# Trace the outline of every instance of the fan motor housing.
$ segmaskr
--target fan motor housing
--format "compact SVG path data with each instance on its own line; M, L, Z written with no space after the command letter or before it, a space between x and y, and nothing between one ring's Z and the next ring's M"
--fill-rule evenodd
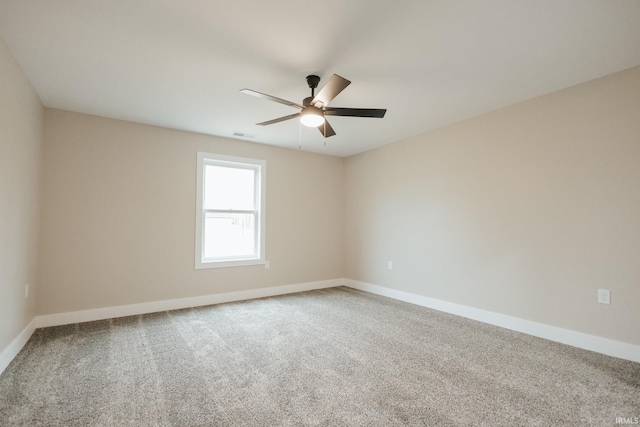
M303 106L306 107L310 106L313 98L312 97L308 97L303 99Z

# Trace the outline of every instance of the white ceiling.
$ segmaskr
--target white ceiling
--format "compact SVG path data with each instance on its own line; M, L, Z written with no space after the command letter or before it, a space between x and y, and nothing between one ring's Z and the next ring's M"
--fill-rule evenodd
M236 0L232 1L192 0L0 0L0 34L25 72L45 106L232 138L234 131L256 135L253 141L297 149L302 136L302 149L340 156L355 154L464 119L640 64L640 0L487 0L483 1L423 0L384 1L360 0ZM315 129L301 128L297 119L261 128L255 123L294 113L295 109L239 93L245 87L299 103L310 93L304 77L312 72L321 76L320 87L335 72L353 83L329 105L341 107L388 108L385 119L330 117L336 136L327 139L324 148L322 135Z

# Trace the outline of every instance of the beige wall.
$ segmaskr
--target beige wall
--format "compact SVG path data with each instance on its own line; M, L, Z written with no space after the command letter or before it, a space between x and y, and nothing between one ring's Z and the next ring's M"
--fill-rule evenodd
M640 344L640 88L640 71L638 67L497 111L346 159L346 265L348 278L635 344ZM597 303L597 288L611 289L611 306ZM389 259L395 264L393 270L386 270Z
M41 261L42 284L38 307L39 315L285 285L343 277L343 204L344 194L343 159L264 145L173 130L45 108L45 139ZM266 256L272 265L270 269L259 266L194 270L196 158L197 150L267 160Z
M40 171L42 144L42 122L43 108L39 99L3 41L0 38L0 353L8 346L35 316L35 300L37 285L37 256L38 224L40 189ZM30 297L26 300L24 288L26 284L30 284Z

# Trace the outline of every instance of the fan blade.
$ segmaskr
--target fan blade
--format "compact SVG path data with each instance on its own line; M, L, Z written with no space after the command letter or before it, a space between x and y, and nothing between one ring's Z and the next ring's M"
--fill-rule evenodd
M334 74L319 92L315 96L311 102L311 104L317 107L316 103L321 103L323 106L327 106L330 101L332 100L352 82L338 75Z
M386 112L386 109L373 109L353 108L349 108L327 107L324 111L324 115L339 116L362 117L379 118L383 118Z
M294 114L282 117L268 121L257 123L257 125L264 126L273 124L292 119L300 116L300 113L295 113L297 114Z
M325 122L322 125L318 126L318 129L321 133L326 138L336 135L335 131L334 130L326 119L325 118Z
M269 95L248 89L244 89L240 90L240 92L257 97L269 100L286 105L302 109L304 107L296 103L279 98Z

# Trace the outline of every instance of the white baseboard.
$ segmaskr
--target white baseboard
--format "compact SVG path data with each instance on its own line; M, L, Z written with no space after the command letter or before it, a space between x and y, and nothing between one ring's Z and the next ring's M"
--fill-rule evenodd
M640 362L640 346L599 337L501 314L480 309L431 298L349 279L344 279L345 286L426 307L475 320L557 342L611 356L636 362Z
M343 279L326 280L265 288L186 298L103 308L63 313L37 316L24 329L0 354L0 375L20 351L37 328L55 326L120 317L194 307L280 295L345 285Z
M21 332L0 354L0 375L20 351L27 342L37 327L37 318L34 318Z
M640 346L607 339L509 316L388 288L348 279L333 279L328 280L203 296L103 308L97 309L37 316L22 331L0 354L0 374L4 371L26 343L36 328L55 326L163 311L245 300L340 286L345 286L449 313L584 349L640 363Z
M342 278L321 281L311 282L273 287L185 298L102 308L37 316L37 327L47 327L114 318L135 315L194 307L260 298L304 291L341 286L345 283Z

